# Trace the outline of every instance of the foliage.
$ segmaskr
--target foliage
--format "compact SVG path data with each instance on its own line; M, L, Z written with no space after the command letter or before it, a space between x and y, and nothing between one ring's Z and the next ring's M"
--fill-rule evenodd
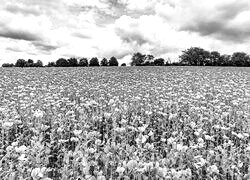
M108 64L110 65L108 66L118 66L119 64L117 59L113 56L114 57L111 57Z
M16 66L12 63L4 63L3 62L2 67L13 67Z
M86 58L81 58L79 62L79 66L83 67L87 67L88 65L88 59Z
M59 58L56 62L56 66L59 67L68 67L69 65L68 61L67 60L63 58Z
M242 66L249 67L250 65L250 56L243 52L236 52L231 55L233 56L225 54L221 56L219 52L215 51L210 52L198 47L192 47L186 50L185 50L179 58L180 58L180 64L184 65L199 66Z
M132 66L140 66L144 63L146 55L144 55L139 52L135 53L134 53L132 57L131 67Z
M164 59L163 58L159 58L154 60L154 65L157 66L164 66Z
M26 63L27 62L23 59L18 59L15 64L15 67L25 67Z
M99 66L99 61L97 57L93 57L93 59L92 57L89 63L89 66Z
M77 67L78 65L78 60L75 58L69 58L68 61L68 66L71 67Z
M108 66L109 64L108 60L105 58L104 57L101 61L101 66Z
M77 179L95 179L99 180L120 179L157 179L162 180L169 179L250 179L250 145L249 78L250 72L248 68L172 67L151 67L117 68L111 67L109 68L41 68L35 69L5 68L0 71L0 81L2 94L0 104L0 148L0 179L31 179L38 180Z

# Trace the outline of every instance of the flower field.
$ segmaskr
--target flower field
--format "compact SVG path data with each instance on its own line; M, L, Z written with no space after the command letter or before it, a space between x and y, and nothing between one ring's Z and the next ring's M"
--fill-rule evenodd
M61 179L65 180L72 179L107 180L111 179L126 180L130 179L145 180L156 179L160 180L171 179L227 179L231 180L250 179L250 68L188 67L113 67L89 68L6 68L0 70L0 118L0 179L4 180L29 179L40 180Z

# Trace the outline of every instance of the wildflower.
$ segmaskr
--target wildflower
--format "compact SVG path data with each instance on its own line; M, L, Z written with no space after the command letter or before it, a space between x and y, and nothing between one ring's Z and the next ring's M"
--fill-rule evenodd
M205 135L205 139L211 141L213 141L213 137L209 136L210 135Z
M117 173L122 174L125 170L125 168L120 166L118 166L116 170L116 172L119 172Z
M31 174L32 178L36 180L37 179L43 178L44 176L44 172L45 174L46 168L44 167L40 168L36 168L31 171Z
M196 123L195 122L191 122L190 125L193 130L196 126Z
M78 142L80 140L76 137L71 137L71 139L69 140L76 142Z
M149 136L153 136L154 134L151 130L148 135Z
M171 144L175 141L175 139L171 137L167 139L167 141L170 145Z
M16 146L18 145L18 142L12 142L12 144L11 145L15 147Z
M130 170L135 168L137 165L137 161L135 160L130 160L127 164L127 168Z
M15 124L12 122L4 122L2 125L3 129L9 129Z
M13 148L13 146L8 146L6 149L7 152L10 152Z
M213 173L214 173L218 174L219 172L219 171L216 165L211 165L213 166L210 166L207 168L208 172Z
M82 132L82 130L74 130L73 132L75 136L79 136Z
M18 160L23 161L27 161L27 157L26 159L25 154L21 154L19 158L18 159Z
M38 109L38 110L35 111L34 116L34 117L38 118L42 118L44 114L44 112Z
M23 145L19 147L15 147L15 151L18 153L25 153L25 152L27 149L28 148L24 145Z

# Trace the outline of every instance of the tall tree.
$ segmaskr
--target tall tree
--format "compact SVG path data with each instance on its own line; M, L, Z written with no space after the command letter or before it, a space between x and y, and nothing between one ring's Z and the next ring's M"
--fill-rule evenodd
M233 54L231 58L231 61L233 66L248 66L249 58L249 57L246 53L242 52L237 52L233 53Z
M43 67L43 62L41 60L37 60L37 62L33 65L36 67Z
M152 55L146 55L144 59L145 59L143 65L146 66L153 66L154 64L154 56Z
M164 59L163 58L159 58L154 60L154 65L157 66L164 66Z
M111 57L109 61L109 66L118 66L119 65L118 61L115 57Z
M79 62L79 66L83 67L87 67L88 65L88 59L86 58L81 58Z
M101 66L108 66L108 60L105 58L104 57L101 61Z
M197 47L192 47L188 49L182 52L184 53L179 57L181 61L182 64L190 65L195 66L201 66L206 65L207 62L209 57L209 52L204 50L204 49Z
M27 64L26 62L26 67L33 67L34 65L34 61L32 59L28 59Z
M99 61L97 57L94 57L90 60L89 65L90 66L99 66Z
M131 67L132 66L139 66L143 65L143 64L145 60L145 57L147 57L139 52L136 53L134 53L132 57Z
M15 67L25 67L27 62L23 59L18 59L15 64Z
M210 54L210 56L209 60L210 60L208 64L208 65L213 66L217 66L221 55L220 54L220 53L216 51L212 51Z
M78 60L75 58L69 58L68 61L68 66L73 67L79 66L78 65Z
M56 66L59 67L67 67L69 64L67 60L63 58L61 58L56 61Z
M47 66L50 67L56 67L56 63L54 62L49 62Z

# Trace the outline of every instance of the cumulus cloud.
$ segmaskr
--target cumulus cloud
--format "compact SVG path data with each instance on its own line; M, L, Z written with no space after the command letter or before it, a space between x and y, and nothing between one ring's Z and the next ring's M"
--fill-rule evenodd
M22 58L30 56L47 62L62 56L90 57L95 56L100 57L98 58L115 56L122 62L128 63L129 59L133 53L139 51L146 54L152 54L158 57L169 57L176 59L183 50L192 46L198 46L210 50L218 50L224 53L230 53L235 50L244 51L249 52L249 47L248 42L250 38L250 23L249 19L250 11L250 4L248 0L215 0L204 0L200 1L196 0L91 0L52 0L54 1L42 0L37 1L31 0L2 0L0 7L0 39L1 37L0 49L5 59L12 61L22 56Z

